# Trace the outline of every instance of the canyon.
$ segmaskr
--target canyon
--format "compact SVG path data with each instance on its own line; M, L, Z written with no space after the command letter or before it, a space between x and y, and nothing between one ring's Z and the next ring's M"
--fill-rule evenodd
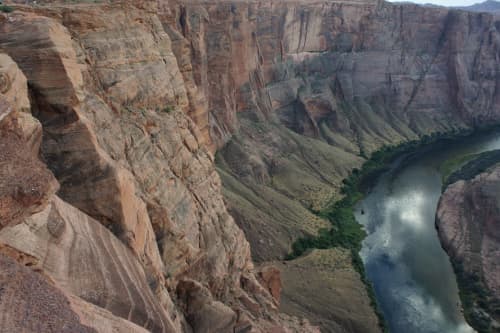
M316 213L341 196L342 180L379 148L430 135L496 124L500 119L499 65L500 23L494 15L371 0L339 1L176 0L90 1L40 0L35 4L14 0L6 2L14 11L0 14L0 235L1 327L7 331L48 332L319 332L378 332L382 330L359 273L354 269L349 253L341 249L316 250L301 258L283 262L295 239L331 227L329 222Z

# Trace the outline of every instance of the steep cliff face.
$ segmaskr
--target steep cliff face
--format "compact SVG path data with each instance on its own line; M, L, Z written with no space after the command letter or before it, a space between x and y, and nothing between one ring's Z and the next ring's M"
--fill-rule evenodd
M220 181L214 167L212 154L206 149L196 125L183 112L189 105L184 82L169 40L150 4L133 6L125 3L102 5L50 5L38 7L18 7L14 13L0 15L0 49L9 55L1 54L1 122L2 146L0 211L2 215L1 252L47 277L51 285L47 288L41 280L41 292L62 294L59 301L83 332L88 326L100 331L124 330L129 331L189 332L280 331L316 331L308 323L279 314L273 297L255 276L248 242L227 211L222 198ZM30 331L45 330L29 321L18 321L14 312L6 325ZM7 310L13 298L23 296L19 286L13 285L12 298L1 300ZM38 311L29 298L19 306ZM59 331L55 324L46 330Z
M500 298L500 266L499 256L500 236L499 231L500 217L500 166L497 165L469 180L460 180L448 186L440 199L437 212L436 223L443 246L450 256L456 270L467 317L480 332L496 332L500 326L500 318L498 314L498 306Z
M238 332L253 331L315 331L307 322L278 313L276 275L255 274L251 256L260 261L282 258L295 238L330 225L312 212L337 195L342 179L378 147L431 133L498 121L498 24L492 16L371 1L284 2L167 0L130 2L74 3L38 0L38 6L24 5L25 0L18 0L14 13L0 14L0 81L1 173L0 177L1 253L45 275L39 282L44 293L54 289L77 330L121 328L130 331ZM377 331L375 317L368 307L365 293L359 298L346 297L353 312L343 321L343 309L329 308L335 317L327 326L354 332L363 331L367 316ZM355 273L340 286L345 295L359 294L361 282ZM283 278L285 290L301 277L293 264ZM287 296L282 307L292 314L307 314L307 301L292 309ZM13 274L35 276L5 259ZM315 266L322 257L312 255L306 261ZM329 257L343 257L341 252L332 251ZM14 284L12 294L23 296ZM321 293L321 285L309 293ZM29 298L22 305L31 307Z

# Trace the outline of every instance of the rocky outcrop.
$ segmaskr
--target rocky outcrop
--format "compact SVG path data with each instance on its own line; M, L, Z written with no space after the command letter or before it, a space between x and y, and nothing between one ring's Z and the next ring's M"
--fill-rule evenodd
M499 329L498 305L500 300L500 267L499 252L500 240L499 236L500 214L500 167L497 165L469 180L460 180L448 186L444 192L439 202L436 219L436 224L443 247L449 254L456 272L466 316L473 326L481 332L493 332Z
M56 180L47 168L38 158L38 152L42 139L42 130L39 122L23 111L29 110L29 103L27 93L26 78L11 58L4 54L0 54L0 74L2 79L0 83L0 99L0 227L21 223L25 217L43 209L50 198L59 188Z
M30 103L28 97L27 83L26 78L22 72L19 69L16 63L6 54L0 54L0 92L13 109L23 112L30 110Z
M0 242L5 245L32 258L33 262L32 267L43 272L64 290L104 309L119 317L129 320L151 331L174 331L174 326L168 317L166 312L152 293L157 287L147 285L155 281L147 281L142 268L126 247L99 223L55 196L44 210L26 219L23 223L13 227L7 227L0 231Z

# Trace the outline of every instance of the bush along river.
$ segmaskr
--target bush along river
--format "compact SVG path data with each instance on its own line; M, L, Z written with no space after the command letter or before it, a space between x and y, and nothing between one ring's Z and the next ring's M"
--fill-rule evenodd
M343 199L332 203L325 210L313 212L332 222L332 228L320 230L319 235L300 238L292 245L292 251L287 259L293 259L313 248L343 247L351 250L354 267L358 270L372 300L372 304L379 317L382 330L397 333L449 333L474 332L464 320L454 274L449 259L441 246L434 226L436 208L444 179L479 153L500 148L500 128L483 129L483 134L476 134L455 132L422 137L418 140L403 143L396 146L386 146L373 153L360 169L354 169L349 177L344 180L342 189Z
M500 130L455 140L442 140L411 155L393 162L390 169L377 178L369 193L355 205L354 212L356 220L364 226L367 235L362 244L360 254L364 264L366 277L372 282L379 308L382 312L389 330L396 333L450 333L475 332L464 320L455 276L449 258L441 247L435 227L435 214L444 178L460 165L479 153L500 148Z

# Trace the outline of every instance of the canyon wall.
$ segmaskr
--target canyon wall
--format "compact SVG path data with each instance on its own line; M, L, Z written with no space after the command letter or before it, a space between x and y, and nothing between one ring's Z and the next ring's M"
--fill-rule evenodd
M281 260L289 251L293 239L331 225L314 213L338 196L342 179L378 148L428 134L496 123L499 119L498 66L499 26L494 16L410 5L394 5L379 1L201 1L187 0L75 2L39 0L35 5L16 0L14 12L0 14L0 122L2 138L0 186L0 262L8 274L23 276L40 286L40 293L53 293L77 331L108 330L184 332L305 332L318 330L306 321L279 313L278 273L260 272L251 261ZM349 265L349 258L340 250L316 253L283 266L285 289L282 308L291 314L308 316L327 330L353 332L379 331L376 318L358 274ZM309 298L294 299L290 290L299 290L308 267L321 267L321 279L310 285ZM9 284L9 298L1 298L0 305L7 310L17 296L30 310L38 305L17 285ZM335 281L323 315L317 315L305 310L318 308L314 293L322 293L328 279ZM36 321L24 323L12 312L4 324L36 331ZM326 268L322 262L342 263Z
M386 144L394 144L433 133L455 131L465 128L496 123L499 119L498 65L499 23L493 15L404 4L391 4L380 1L176 1L160 2L159 16L171 39L186 82L190 82L191 95L204 94L207 114L200 126L213 149L219 148L216 161L224 186L224 192L230 212L244 231L251 244L254 259L261 261L281 258L288 253L292 241L303 234L312 234L328 224L310 212L319 210L333 198L338 198L342 179L354 168L359 166L375 150Z
M251 260L249 244L224 206L220 181L213 163L213 156L203 143L203 137L194 122L183 112L188 106L188 95L167 34L149 5L118 4L76 5L53 4L36 7L19 7L11 14L0 14L0 91L1 139L0 250L6 275L1 277L10 295L1 299L1 306L8 314L2 318L4 329L36 332L83 331L224 332L268 331L287 332L318 331L306 322L279 313L276 299L271 295L265 282L259 282ZM11 283L8 276L26 276L26 282L40 286L36 294L26 295L27 285ZM57 321L58 311L43 308L43 297L54 296L54 306L65 311ZM48 326L35 319L46 316ZM65 317L73 326L63 327ZM33 313L32 319L26 321L24 315Z
M498 331L500 324L498 309L500 302L500 275L499 256L500 236L499 232L500 218L500 166L496 164L487 170L465 180L458 180L446 188L439 202L436 217L436 225L443 246L451 258L457 277L465 310L466 317L479 332L493 332Z

